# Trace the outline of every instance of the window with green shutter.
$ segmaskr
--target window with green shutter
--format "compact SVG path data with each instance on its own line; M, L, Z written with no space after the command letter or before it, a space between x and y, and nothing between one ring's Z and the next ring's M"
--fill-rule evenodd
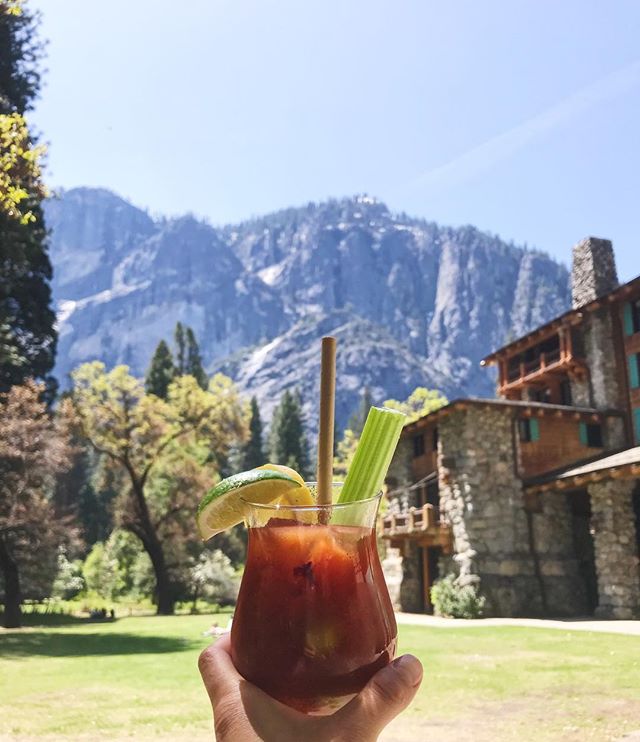
M633 309L631 302L625 302L623 309L623 315L624 329L625 335L629 336L634 334Z
M518 422L519 435L521 442L534 442L539 441L540 437L538 420L531 418L521 418Z
M625 335L630 336L636 333L640 332L640 298L633 300L625 303L623 307L623 322Z
M636 408L633 410L634 418L634 429L635 443L640 445L640 408Z
M530 440L533 442L539 441L540 437L539 428L539 424L538 420L534 419L530 419Z
M584 422L579 422L579 435L580 443L585 446L589 445L588 444L587 431L587 424Z
M629 377L630 387L633 389L640 387L640 354L633 354L628 357Z

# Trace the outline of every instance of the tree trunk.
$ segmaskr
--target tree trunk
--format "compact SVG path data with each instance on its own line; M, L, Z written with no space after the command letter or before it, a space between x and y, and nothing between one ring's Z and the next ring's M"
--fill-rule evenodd
M135 476L132 467L126 466L131 478L132 487L136 503L137 524L132 530L141 540L145 549L151 560L156 580L157 604L157 615L174 615L174 596L162 546L151 518L144 493L144 477L142 481Z
M4 620L3 624L5 628L20 628L22 616L21 609L21 597L19 573L17 564L11 555L3 538L0 536L0 570L3 574L5 595L4 600Z
M157 615L173 615L174 611L174 601L172 588L161 544L153 532L146 540L145 547L152 563L156 580L157 602Z

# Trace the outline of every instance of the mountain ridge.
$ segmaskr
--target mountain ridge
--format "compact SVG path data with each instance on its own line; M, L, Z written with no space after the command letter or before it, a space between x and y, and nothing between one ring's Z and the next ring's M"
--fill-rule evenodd
M339 332L342 338L340 352L351 361L340 370L344 380L360 373L383 396L406 396L417 381L438 386L448 395L493 394L493 378L477 364L481 357L511 336L520 335L569 307L568 270L543 252L513 245L471 226L454 228L392 212L382 202L364 195L288 208L236 224L215 227L190 215L170 219L154 218L108 190L80 188L67 191L45 205L46 222L51 229L51 256L54 267L53 293L59 309L60 347L56 371L64 387L67 372L79 363L97 356L108 365L127 363L135 374L143 375L159 338L171 339L176 320L188 323L198 335L207 369L232 368L244 392L256 393L268 412L291 379L286 360L274 348L286 348L299 362L297 378L304 389L312 424L316 367L312 351L322 332ZM357 392L341 384L337 419L341 426L357 403ZM262 357L263 367L257 368L255 353L278 340ZM391 364L376 351L376 343L395 355Z

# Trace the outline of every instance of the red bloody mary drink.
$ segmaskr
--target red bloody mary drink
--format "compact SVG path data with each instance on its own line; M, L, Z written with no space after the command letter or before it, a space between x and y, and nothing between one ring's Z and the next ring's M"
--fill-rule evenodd
M249 542L247 560L231 632L233 661L239 672L248 680L282 702L307 713L327 713L335 710L360 691L373 674L387 664L395 655L397 627L378 555L374 526L380 496L350 503L308 507L248 506Z

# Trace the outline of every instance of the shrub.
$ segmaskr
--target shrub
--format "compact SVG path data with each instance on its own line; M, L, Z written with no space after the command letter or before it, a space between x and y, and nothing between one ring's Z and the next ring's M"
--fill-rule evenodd
M239 578L228 557L219 549L211 551L207 549L200 555L198 560L190 570L193 590L194 600L199 596L218 603L223 606L235 603L239 587Z
M58 552L57 563L58 571L52 587L52 597L56 599L70 600L79 594L85 588L85 582L82 573L82 562L78 560L72 562L67 558L67 554L64 547L60 547Z
M447 617L468 619L481 617L486 599L478 594L474 585L460 585L454 576L450 574L442 579L435 582L431 589L430 594L436 615Z

